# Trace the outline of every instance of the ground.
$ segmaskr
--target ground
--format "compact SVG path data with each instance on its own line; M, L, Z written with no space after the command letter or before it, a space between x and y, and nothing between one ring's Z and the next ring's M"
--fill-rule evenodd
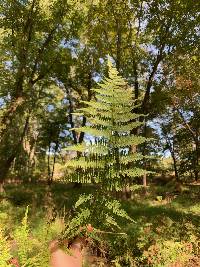
M145 194L142 190L135 191L131 199L121 201L123 207L134 221L121 221L121 229L114 233L106 233L99 235L99 240L95 240L92 245L90 251L90 258L102 259L101 264L106 261L108 266L146 266L163 267L200 266L200 185L185 185L180 192L175 192L174 186L161 186L151 185ZM0 225L3 229L9 243L13 242L16 230L19 229L26 210L29 205L28 222L29 234L34 242L33 247L40 249L41 244L56 238L60 235L63 229L62 219L67 217L69 213L73 214L73 206L78 194L92 192L92 187L84 186L81 188L73 188L60 182L52 185L52 192L49 196L46 184L29 184L7 185L5 193L1 194L0 211ZM46 241L43 240L45 229L49 227L51 230ZM14 255L18 255L14 247ZM99 262L93 266L101 266ZM98 249L94 247L97 245ZM119 232L124 234L120 235Z

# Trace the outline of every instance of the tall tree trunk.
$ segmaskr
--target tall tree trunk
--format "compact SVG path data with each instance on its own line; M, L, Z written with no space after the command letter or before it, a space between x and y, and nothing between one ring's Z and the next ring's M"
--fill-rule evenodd
M116 67L119 72L120 72L121 64L121 29L119 19L116 19L117 37L116 35L117 39L116 46Z
M4 186L2 185L4 185L2 180L1 182L0 180L0 193L3 193L4 191Z
M194 171L195 181L197 182L199 178L199 146L198 135L195 141L195 162Z
M197 183L199 175L199 172L196 168L194 171L195 180Z
M51 177L52 183L53 181L54 173L55 169L56 159L56 155L58 148L59 144L57 140L54 153L53 163Z
M145 157L147 153L146 148L146 143L145 141L143 149L143 153L142 153L144 157L143 162L144 162L143 167L144 170L146 171L147 166L146 162L146 158ZM144 128L143 133L143 135L146 139L147 135L147 130L146 117L145 119ZM145 172L143 176L143 186L146 187L147 185L147 176L146 172Z
M51 180L51 174L50 159L51 146L51 142L49 142L48 151L47 165L48 171L48 180L47 181L48 185L51 185L52 181Z
M166 143L172 157L174 170L175 176L176 181L179 182L180 182L178 169L177 166L177 160L175 152L175 142L174 137L175 133L173 130L173 138L171 141L170 139L167 135L167 134L165 135L166 141Z
M51 179L53 183L54 174L56 161L56 151L54 154L53 163L51 175Z
M143 176L143 185L145 189L147 186L147 175L146 172ZM143 169L146 170L146 163L144 163L144 165Z
M176 158L173 152L171 152L172 157L173 161L174 170L175 174L175 178L177 182L180 182L179 175L178 171Z

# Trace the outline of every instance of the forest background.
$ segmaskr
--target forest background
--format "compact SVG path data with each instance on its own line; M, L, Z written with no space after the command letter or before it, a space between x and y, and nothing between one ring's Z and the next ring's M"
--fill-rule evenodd
M75 156L80 157L80 151L76 153L70 150L70 146L94 142L94 135L76 129L87 129L89 120L84 114L80 116L74 115L78 110L85 108L86 103L96 101L97 97L94 89L108 74L108 58L131 89L133 102L139 105L131 107L134 114L142 114L142 124L130 130L130 134L144 136L148 141L131 147L132 152L140 152L144 157L137 163L145 172L131 181L135 185L143 185L140 193L146 198L149 185L162 185L164 189L158 192L156 200L161 204L163 198L167 198L165 185L170 182L175 192L182 193L181 185L189 186L194 183L198 188L200 148L200 65L199 61L200 35L200 2L189 0L100 0L77 1L73 0L1 0L0 5L0 187L2 194L8 183L40 184L71 183L73 174L67 163ZM20 194L10 192L12 198L23 194L27 190L20 186ZM75 189L79 195L81 189L75 180ZM126 199L131 197L125 188ZM199 190L195 197L199 197Z

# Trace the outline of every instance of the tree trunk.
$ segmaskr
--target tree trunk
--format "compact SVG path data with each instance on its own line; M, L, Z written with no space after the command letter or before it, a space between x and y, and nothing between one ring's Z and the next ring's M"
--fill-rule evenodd
M145 141L143 149L143 153L142 153L144 157L143 162L144 162L143 165L143 169L146 171L147 167L147 164L145 156L146 156L147 152L146 149L147 151L146 147L146 143ZM147 135L147 126L146 119L145 117L144 128L143 135L146 139ZM143 186L146 187L147 185L147 176L146 172L145 172L143 176ZM145 189L146 191L146 188Z
M116 47L116 67L119 72L120 72L121 62L121 29L119 19L116 20L117 33L116 40L117 38Z
M48 169L48 180L47 181L48 185L51 185L52 181L51 176L50 161L50 154L51 146L51 142L49 142L48 155L48 160L47 158L48 164L47 162L48 166L47 165Z
M146 187L147 187L147 176L146 172L143 176L143 186ZM145 170L146 170L146 169L145 168Z
M177 182L180 182L178 170L177 165L176 159L174 153L172 153L173 163L175 175L175 178Z
M4 188L3 185L4 185L2 180L1 182L0 180L0 193L3 193L4 192Z
M13 155L9 158L6 158L4 161L2 158L0 165L0 182L2 182L3 184L3 182L6 178L11 165L15 157L15 155Z
M195 169L194 172L195 180L197 183L199 176L199 146L198 135L195 141L195 167L194 165Z
M195 181L197 182L198 181L198 177L199 173L198 170L195 169L194 173Z
M51 177L52 182L53 182L53 178L55 169L56 159L56 155L58 148L59 144L57 140L54 154L53 163Z

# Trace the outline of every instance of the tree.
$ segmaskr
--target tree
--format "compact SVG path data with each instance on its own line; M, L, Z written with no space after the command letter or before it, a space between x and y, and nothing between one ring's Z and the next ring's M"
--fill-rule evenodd
M37 114L39 109L45 118L45 113L39 106L38 102L46 101L46 93L51 86L60 87L64 94L63 100L67 105L67 112L64 107L62 116L66 118L65 129L68 133L69 127L73 128L87 125L86 116L78 118L71 115L76 109L84 106L83 101L89 101L94 98L94 93L91 89L97 80L101 80L106 73L105 62L107 55L111 55L117 69L133 89L131 94L136 101L131 108L133 113L148 115L148 121L143 125L132 129L132 134L137 135L143 131L142 135L148 137L154 134L149 129L153 124L148 122L157 118L165 112L168 107L173 107L178 116L177 122L183 126L191 137L194 143L193 164L197 180L199 169L199 113L198 104L199 80L198 76L199 68L198 64L199 38L198 28L199 22L199 2L190 0L177 1L165 0L152 0L148 1L130 0L104 0L86 1L64 0L34 0L24 1L5 0L0 3L0 117L0 177L1 183L13 166L22 170L31 160L23 148L23 144L29 139L31 144L35 143L34 138L30 136L31 128L34 128L33 124L40 126L44 118L38 119ZM73 129L70 133L74 144L81 143L84 138L85 132L78 134ZM149 153L143 144L139 149L143 149L143 154ZM136 153L136 145L131 147ZM185 115L193 112L190 118ZM145 168L146 162L144 157L143 168ZM140 98L143 105L136 105L140 102ZM52 113L57 113L57 107ZM41 161L45 158L43 153ZM192 87L187 85L192 82ZM57 94L55 89L53 95ZM144 184L146 180L144 175Z
M197 51L192 51L191 54L182 55L177 53L176 58L169 65L165 66L166 81L162 83L162 93L160 99L156 98L154 101L162 103L162 106L159 112L165 114L164 117L168 117L170 127L165 127L165 135L172 135L172 127L173 129L173 135L176 141L176 148L180 162L182 172L188 168L183 168L188 165L194 174L195 180L198 181L199 171L199 140L200 136L199 121L200 114L199 105L199 94L200 90L199 83L199 65Z
M199 167L200 151L200 109L199 107L200 99L199 95L200 91L200 83L199 74L200 66L198 58L200 57L194 54L191 58L185 57L178 57L177 62L175 66L176 88L177 94L172 94L172 104L174 109L178 116L178 122L189 136L191 141L190 142L192 149L192 158L193 160L192 167L194 174L196 182L199 177L200 165ZM177 65L178 61L181 66Z
M161 134L161 138L163 139L164 151L168 150L170 153L173 161L173 165L175 176L176 181L179 182L180 179L179 174L179 167L178 169L179 163L179 145L177 137L177 127L175 117L172 110L172 116L170 116L169 112L165 119L164 116L161 120L161 128L160 126Z
M70 35L66 33L69 29L75 13L73 8L73 4L66 1L54 1L50 4L46 1L41 6L41 0L23 1L15 1L9 0L0 3L1 14L1 30L3 30L3 40L1 48L2 52L7 55L3 68L7 70L2 73L7 75L0 79L4 81L1 85L1 93L5 103L3 113L1 117L1 122L0 143L0 184L5 179L13 161L20 152L21 147L28 128L30 114L33 112L38 96L38 89L42 83L46 83L46 79L49 78L54 63L58 58L57 48L62 40L64 32L68 36ZM15 136L15 140L13 142L13 136Z
M88 11L87 24L84 29L83 34L87 41L94 49L101 59L105 59L107 54L111 55L115 62L118 70L134 88L133 93L135 99L142 98L142 104L139 108L133 109L133 112L139 113L148 114L150 120L156 117L160 111L157 107L158 103L154 104L152 96L157 93L156 87L160 87L158 92L162 94L163 89L162 84L166 77L165 76L164 66L173 61L177 52L181 50L183 53L187 53L189 46L193 47L198 46L198 34L194 27L198 25L199 15L196 11L199 7L199 4L192 1L173 1L163 0L141 1L136 0L126 1L102 0L104 1L95 1L88 5ZM143 135L147 137L146 127L143 127ZM133 134L137 134L140 129L132 129ZM135 150L134 145L131 149ZM144 169L146 164L144 160ZM156 108L156 113L153 112Z
M117 69L134 87L134 94L136 99L143 93L143 100L141 108L145 114L152 110L150 108L151 95L155 80L162 80L163 77L162 64L167 64L175 54L178 48L186 52L189 44L193 46L198 44L198 32L193 28L198 24L199 14L195 11L199 9L199 4L192 1L176 1L162 0L140 1L136 0L126 1L102 0L104 1L94 1L90 6L88 3L88 11L87 24L83 33L84 38L87 38L88 42L99 52L99 57L104 58L108 53L115 60Z

